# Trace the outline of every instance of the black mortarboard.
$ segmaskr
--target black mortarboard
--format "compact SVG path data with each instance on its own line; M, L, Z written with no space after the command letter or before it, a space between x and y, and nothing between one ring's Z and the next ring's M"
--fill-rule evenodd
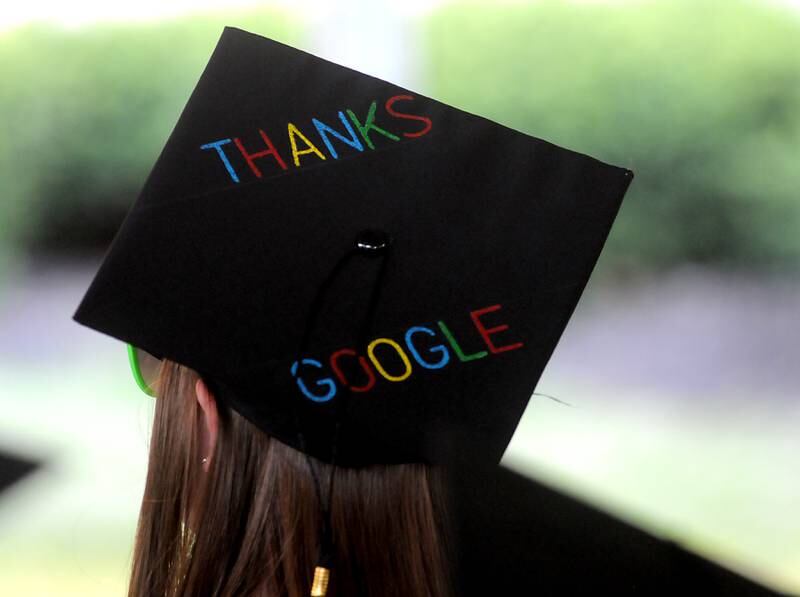
M34 471L39 465L33 461L15 454L12 454L4 450L0 450L0 494L14 484Z
M633 174L630 170L610 165L261 36L227 27L141 192L114 239L97 274L74 315L74 320L152 353L194 368L207 380L218 397L272 436L323 460L351 466L410 461L439 461L437 435L451 425L469 430L469 450L475 459L498 462L589 278Z

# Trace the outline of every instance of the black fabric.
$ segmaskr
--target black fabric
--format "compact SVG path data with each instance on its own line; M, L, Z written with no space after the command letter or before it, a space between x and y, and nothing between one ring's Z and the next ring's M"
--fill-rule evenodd
M37 469L39 465L34 461L16 454L12 454L0 449L0 494L14 484Z
M470 462L448 468L448 486L453 534L454 576L458 596L515 595L556 596L575 595L629 595L770 596L778 593L698 555L672 541L661 539L536 481L522 476L500 466L482 467Z
M372 321L370 340L387 337L398 344L411 365L411 374L400 382L384 378L368 354L364 357L376 381L369 391L352 393L339 437L338 463L351 466L410 461L441 461L435 437L451 423L469 429L476 460L498 462L590 276L632 178L633 172L553 144L258 35L227 27L141 192L117 234L73 318L80 323L198 370L220 398L268 433L299 449L293 408L298 407L309 454L330 461L336 397L317 403L301 393L298 378L318 396L344 385L331 366L331 353L346 348L365 356L367 346L356 346L359 323L364 319L380 260L353 259L338 273L317 313L317 332L309 341L307 358L318 363L298 366L296 379L290 372L311 302L322 280L365 228L384 231L395 240ZM390 377L402 378L408 369L395 346L380 340L372 354ZM337 359L347 384L362 387L371 379L350 352ZM433 365L448 352L449 362L437 370L421 365L403 338L414 325L411 341L423 361ZM275 149L271 155L251 157L269 142ZM350 145L330 134L324 126L337 130ZM374 102L374 128L365 129ZM293 137L298 151L296 167L290 145ZM459 344L463 361L444 330Z

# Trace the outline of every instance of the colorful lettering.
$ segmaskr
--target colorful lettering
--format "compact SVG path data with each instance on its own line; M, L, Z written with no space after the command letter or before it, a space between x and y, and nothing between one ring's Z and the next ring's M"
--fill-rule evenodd
M341 348L330 355L329 362L330 368L341 386L349 388L353 392L366 392L376 387L376 377L366 358L350 348ZM490 351L483 350L466 355L446 324L442 321L437 322L438 327L461 363L469 362L484 358L489 354L498 354L522 347L524 343L520 342L498 346L492 342L491 335L510 329L507 323L487 328L481 320L483 316L501 309L500 303L472 311L470 316L476 330ZM382 377L391 382L402 382L412 375L412 363L403 348L391 338L380 337L373 340L367 345L366 352L369 359ZM436 338L437 334L431 327L423 325L415 325L408 328L404 334L405 343L414 360L424 369L433 370L441 369L451 362L450 352L443 342L428 347L423 357L415 342L415 337L422 335ZM295 361L289 368L301 393L314 402L323 403L333 399L337 393L337 384L333 377L325 377L323 373L309 386L304 379L297 375L299 364ZM403 371L398 374L390 374L376 356L376 348L381 345L388 345L397 353L403 365ZM354 358L366 377L366 381L357 387L350 384L341 365L344 358ZM322 363L316 359L304 358L299 362L317 369L323 369ZM429 360L431 356L439 354L438 360L433 361Z
M364 149L355 132L342 111L338 111L338 115L342 123L350 136L349 139L326 124L315 118L311 119L331 155L334 159L338 159L338 155L327 135L331 135L347 145L356 149L362 153Z
M259 133L267 147L266 150L253 153L248 153L245 149L239 137L233 139L240 152L247 162L250 168L257 178L261 178L262 174L260 170L255 164L255 159L268 156L272 156L278 164L283 170L287 170L287 166L272 142L263 130L259 129Z
M346 379L344 374L341 369L338 362L342 356L357 356L357 353L351 349L342 349L333 353L330 358L330 362L331 368L343 386L348 386L353 392L366 392L374 386L376 379L364 356L358 356L358 363L366 374L368 378L368 382L360 386L351 386Z
M317 148L294 124L290 122L287 127L292 153L294 163L296 167L300 167L299 156L314 153L322 160L326 160L325 155L320 152ZM295 137L300 137L307 147L308 149L298 150Z
M233 142L256 178L263 178L263 173L256 160L261 158L272 157L283 172L288 171L287 163L282 156L290 149L295 168L301 167L300 156L314 154L321 160L326 161L329 154L335 160L339 160L341 148L337 151L335 143L339 142L361 153L365 152L365 145L371 150L375 149L374 135L380 135L392 141L400 141L401 137L376 124L377 100L372 100L363 123L351 109L338 110L336 114L343 128L334 127L316 118L310 119L328 152L327 156L292 122L287 123L288 147L274 144L268 134L263 129L256 129L266 147L251 153L245 147L240 137L226 138L200 145L201 150L214 150L221 161L231 180L235 183L240 183L240 178L223 146ZM427 134L433 126L431 118L399 109L397 103L413 101L418 99L409 94L399 94L388 98L382 105L389 116L399 121L415 121L422 127L417 130L402 132L403 137L413 139Z
M327 391L321 395L312 393L308 388L303 379L297 376L298 364L296 360L292 365L290 370L293 377L295 377L297 385L301 391L306 397L315 402L326 402L332 399L336 394L337 390L335 382L329 378L322 378L314 383L319 387L327 387ZM301 361L303 365L310 365L317 368L323 368L322 364L316 360L303 358Z
M485 351L479 351L470 355L465 354L449 329L443 321L437 321L438 325L440 329L458 357L461 362L467 362L485 357L488 353Z
M391 106L398 101L410 101L414 99L412 95L397 95L388 99L385 104L386 111L393 117L403 119L420 121L424 123L424 127L420 130L414 133L406 132L402 133L404 137L413 138L422 136L429 132L432 127L432 123L430 119L426 117L402 112L398 112Z
M410 376L412 371L411 364L407 356L400 346L393 340L386 338L378 338L369 343L367 348L367 352L370 359L380 374L389 381L398 382L405 380ZM386 344L392 347L399 355L405 367L405 371L400 376L395 376L388 373L374 355L375 347L381 344Z
M201 150L211 149L215 149L218 155L222 161L227 171L231 178L235 183L239 183L239 178L232 166L229 160L221 146L230 143L232 139L228 138L205 144L200 146Z
M399 137L379 127L375 123L375 113L377 106L377 102L373 101L370 106L368 113L363 126L351 109L347 109L347 113L353 121L367 145L370 149L374 150L375 148L369 136L370 131L374 131L394 141L399 141Z
M429 369L439 369L443 367L450 361L450 353L442 343L428 349L428 353L441 353L441 357L436 363L429 363L422 358L413 343L412 338L414 334L421 333L431 336L436 336L435 331L423 326L413 326L406 331L405 338L406 344L415 360L423 367Z
M517 349L523 346L523 342L519 342L499 347L495 346L490 337L490 335L509 329L508 324L503 324L490 328L486 329L480 320L481 315L500 310L501 306L498 304L494 305L470 312L474 324L490 351L495 354L511 350Z

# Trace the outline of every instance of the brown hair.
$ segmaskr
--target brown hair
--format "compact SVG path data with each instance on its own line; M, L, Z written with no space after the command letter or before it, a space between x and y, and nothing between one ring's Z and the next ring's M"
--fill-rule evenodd
M219 402L219 433L208 473L203 471L199 445L202 414L195 398L196 371L166 360L159 378L146 484L137 528L129 590L131 597L236 596L307 597L318 551L320 512L306 456L260 431L240 415ZM336 551L328 596L437 597L450 594L443 533L443 514L437 470L421 463L348 469L337 467L331 522ZM313 461L322 478L327 478L328 464Z

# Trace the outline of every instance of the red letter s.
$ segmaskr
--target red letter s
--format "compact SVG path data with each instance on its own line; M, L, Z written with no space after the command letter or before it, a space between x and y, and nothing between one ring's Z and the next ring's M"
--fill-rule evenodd
M425 135L432 128L432 123L429 118L422 116L398 112L391 107L396 101L405 100L412 100L415 98L410 95L397 95L387 99L385 106L386 111L392 116L396 118L421 121L425 124L424 128L418 132L412 133L404 132L403 136L410 138L419 137Z

